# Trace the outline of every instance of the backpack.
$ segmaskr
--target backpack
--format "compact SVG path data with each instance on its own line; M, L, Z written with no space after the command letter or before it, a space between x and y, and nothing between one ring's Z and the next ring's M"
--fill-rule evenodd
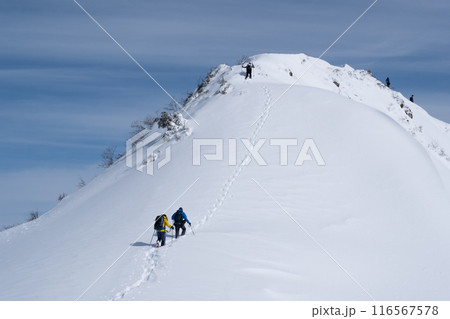
M183 221L183 215L181 211L177 211L176 215L175 213L174 222L177 224L181 224Z
M156 217L154 225L154 229L157 230L163 230L164 228L163 223L164 225L164 215L160 215Z

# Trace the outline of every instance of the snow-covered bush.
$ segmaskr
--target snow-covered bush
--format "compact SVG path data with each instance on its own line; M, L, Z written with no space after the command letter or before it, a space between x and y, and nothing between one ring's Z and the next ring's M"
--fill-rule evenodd
M412 119L413 117L412 111L408 106L403 103L403 100L400 104L400 106L404 111L406 115Z
M197 88L194 92L188 93L188 95L184 101L183 102L183 107L185 107L188 103L197 98L201 95L206 93L209 91L204 89L207 87L207 86L211 81L218 73L220 71L220 67L216 67L218 68L212 68L203 79L200 79Z
M180 118L179 113L172 113L162 112L160 117L158 120L158 127L161 128L165 128L169 131L175 130L178 127L182 124Z

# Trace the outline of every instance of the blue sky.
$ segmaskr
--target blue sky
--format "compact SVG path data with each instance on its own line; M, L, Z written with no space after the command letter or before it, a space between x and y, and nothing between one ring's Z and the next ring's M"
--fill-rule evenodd
M0 2L0 150L0 226L23 221L32 210L46 211L55 205L58 193L75 191L79 176L88 180L102 171L97 168L102 151L107 147L116 145L122 150L129 134L131 122L161 109L169 103L169 99L80 9L72 0L8 0ZM194 89L199 79L212 67L220 63L235 64L240 56L270 52L281 53L304 53L317 57L374 1L354 0L205 1L78 0L175 98L181 98ZM422 1L398 0L380 0L373 8L323 59L335 65L348 64L356 68L370 69L381 81L390 76L393 87L407 96L414 93L416 102L437 118L450 123L450 35L450 3L444 0Z

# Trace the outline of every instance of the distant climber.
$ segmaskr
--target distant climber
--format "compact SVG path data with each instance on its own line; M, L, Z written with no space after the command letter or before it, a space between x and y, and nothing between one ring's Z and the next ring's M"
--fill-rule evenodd
M252 77L252 69L256 67L252 64L254 63L249 62L246 66L242 65L242 67L246 69L246 74L245 78L246 80L249 76L250 80Z
M179 230L182 229L181 237L182 236L184 236L186 232L186 228L185 225L186 221L191 227L191 223L188 219L182 207L180 207L172 216L172 220L174 221L175 231L175 238L178 238L179 234Z
M157 247L166 245L165 244L166 238L166 227L168 227L172 229L174 229L174 227L169 224L167 216L165 214L158 216L155 218L154 228L157 235L157 243L156 245Z
M390 84L390 80L388 76L386 79L386 85L389 89L391 82Z
M410 101L414 103L414 95L411 95L410 100Z

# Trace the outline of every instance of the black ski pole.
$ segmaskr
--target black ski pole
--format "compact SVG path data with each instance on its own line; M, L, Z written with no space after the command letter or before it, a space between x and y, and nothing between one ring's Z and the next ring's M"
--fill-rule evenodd
M192 227L191 224L189 224L192 232L195 237L195 232L194 232Z

